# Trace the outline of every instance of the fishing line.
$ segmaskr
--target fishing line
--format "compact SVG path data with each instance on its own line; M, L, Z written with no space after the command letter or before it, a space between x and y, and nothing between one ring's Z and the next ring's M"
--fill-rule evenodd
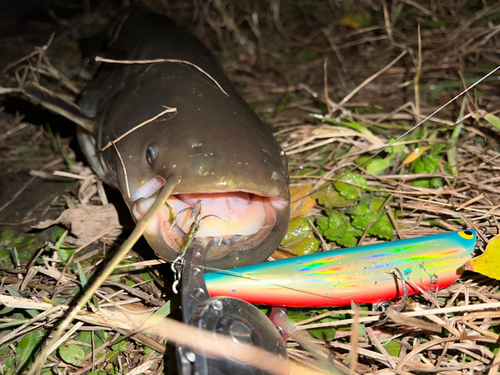
M270 282L266 280L262 280L249 275L228 270L220 269L212 267L203 266L204 269L217 272L218 273L227 274L227 275L264 283L271 286L274 286L299 292L311 295L322 297L326 299L331 299L330 297L320 293L316 293L303 289L296 288L280 284Z
M436 110L400 136L388 144L383 148L358 165L357 163L350 169L331 181L327 182L323 184L319 187L311 191L305 195L295 200L290 203L295 203L316 192L322 189L332 183L339 180L355 170L368 162L373 159L388 148L401 140L423 124L424 123L433 117L443 109L469 91L477 85L492 75L500 69L500 65L494 69L457 95Z

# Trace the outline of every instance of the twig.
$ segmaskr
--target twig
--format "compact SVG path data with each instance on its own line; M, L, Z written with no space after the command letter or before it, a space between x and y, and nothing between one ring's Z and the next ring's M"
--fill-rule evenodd
M185 60L171 59L164 59L142 60L116 60L104 58L97 56L94 61L100 62L122 64L149 64L169 62L172 63L178 63L185 64L191 66L195 68L205 75L216 84L216 85L225 95L229 97L229 95L215 79L205 71L197 65Z
M111 145L116 143L129 134L147 124L157 119L167 113L173 113L177 112L177 108L169 107L163 107L166 108L166 109L157 115L147 120L136 126L114 140L105 145L100 151L104 151L111 146Z

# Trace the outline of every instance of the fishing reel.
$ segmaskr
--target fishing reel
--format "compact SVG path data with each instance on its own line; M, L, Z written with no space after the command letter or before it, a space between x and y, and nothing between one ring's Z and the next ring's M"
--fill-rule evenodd
M205 247L199 244L193 244L186 251L181 270L182 286L181 292L183 321L202 330L213 332L216 339L216 334L229 337L234 345L244 348L244 344L249 344L260 348L282 359L287 359L285 344L282 337L273 323L257 308L251 304L236 298L226 297L219 297L211 298L205 284L203 265ZM231 351L220 353L219 359L211 358L202 350L195 351L179 345L176 350L179 372L183 375L232 375L236 374L247 375L263 375L269 373L244 362L239 361L231 357Z

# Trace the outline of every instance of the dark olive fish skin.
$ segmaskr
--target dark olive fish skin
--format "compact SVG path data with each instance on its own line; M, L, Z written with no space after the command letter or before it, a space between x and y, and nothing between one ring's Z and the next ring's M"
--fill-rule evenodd
M117 142L116 146L125 164L128 182L115 150L109 147L101 156L105 180L116 181L129 207L141 197L143 185L156 176L166 179L172 174L181 179L173 194L220 193L238 191L248 192L279 200L282 207L273 208L277 217L271 231L260 235L263 239L258 243L235 238L228 244L219 246L220 239L213 239L207 254L207 265L225 268L265 261L278 245L287 228L289 218L288 203L289 199L286 157L269 130L241 97L224 73L220 65L207 48L194 37L175 26L173 22L152 14L144 13L130 16L124 23L109 56L114 59L139 60L173 59L189 62L200 69L183 63L170 62L124 65L106 64L84 94L79 104L83 113L88 117L96 119L93 132L98 150L139 124L161 113L165 106L176 108L177 112L167 114L135 131ZM166 246L162 236L146 233L147 240L160 257L170 260L177 255L176 249ZM154 163L148 163L147 148L153 148L155 155ZM127 182L130 190L130 198L125 193Z
M139 220L151 205L157 192L170 177L180 180L166 206L146 230L145 237L159 257L172 261L177 255L188 225L186 217L183 228L171 228L171 219L181 208L192 206L198 198L202 199L202 216L209 214L217 216L201 223L199 240L209 243L205 260L208 267L227 268L263 262L276 248L287 230L289 219L289 201L287 159L268 128L242 98L224 73L220 64L202 43L169 20L151 13L131 14L124 22L117 37L106 58L129 61L167 59L179 61L138 64L104 63L97 75L84 92L79 103L83 124L78 136L82 148L95 172L107 183L119 188L135 219ZM176 108L173 112L167 113L127 134L132 129L165 111L165 107ZM115 141L114 145L101 152L109 143Z

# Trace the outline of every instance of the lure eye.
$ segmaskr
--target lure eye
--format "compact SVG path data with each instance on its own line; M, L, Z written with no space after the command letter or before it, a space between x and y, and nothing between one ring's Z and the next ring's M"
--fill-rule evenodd
M463 238L469 240L474 238L474 232L470 231L471 230L467 230L465 231L461 231L457 233Z
M157 155L157 151L151 146L149 146L146 151L146 159L148 163L152 166L154 163L156 159Z

